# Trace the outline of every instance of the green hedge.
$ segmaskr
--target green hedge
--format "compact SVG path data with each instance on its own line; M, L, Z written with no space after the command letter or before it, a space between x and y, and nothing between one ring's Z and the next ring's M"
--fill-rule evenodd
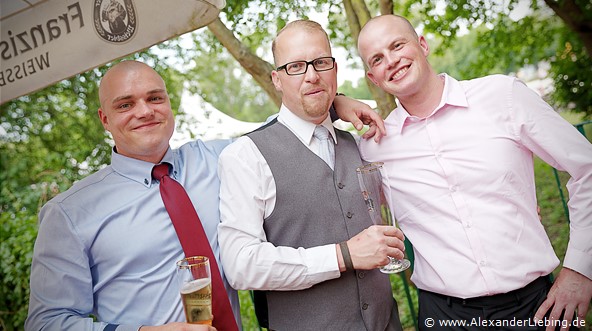
M3 212L0 216L0 328L7 331L16 330L22 330L27 315L29 292L29 276L33 250L33 246L37 233L37 215L28 215L24 212L15 213Z

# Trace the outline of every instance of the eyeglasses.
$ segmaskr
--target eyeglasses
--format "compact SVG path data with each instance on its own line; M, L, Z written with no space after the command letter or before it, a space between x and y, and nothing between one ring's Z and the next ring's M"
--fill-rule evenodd
M283 69L289 75L301 75L307 72L308 66L312 65L315 71L319 72L326 71L330 70L334 68L335 61L335 57L322 57L309 61L298 61L290 62L276 68L275 70L279 71Z

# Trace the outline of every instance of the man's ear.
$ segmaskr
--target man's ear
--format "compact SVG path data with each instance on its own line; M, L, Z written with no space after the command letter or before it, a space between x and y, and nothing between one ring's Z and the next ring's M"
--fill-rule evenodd
M419 44L422 49L424 56L428 56L430 52L429 45L425 39L424 36L420 36L418 42L419 40Z
M102 124L105 129L105 130L109 131L109 128L108 130L109 125L108 118L102 109L103 108L99 108L98 111L98 115L100 120Z
M282 87L281 80L280 82L279 74L276 70L272 70L271 75L272 81L277 91L282 92L283 92Z
M377 81L374 76L370 70L367 71L367 76L372 83L377 86L379 86Z

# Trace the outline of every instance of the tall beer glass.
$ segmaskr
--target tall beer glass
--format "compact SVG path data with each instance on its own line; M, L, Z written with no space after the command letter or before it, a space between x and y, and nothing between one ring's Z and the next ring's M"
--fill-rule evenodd
M213 316L212 311L212 296L211 275L209 259L203 256L194 256L183 259L177 262L177 277L187 322L193 324L203 324L212 325Z
M356 171L364 200L372 220L375 225L393 225L393 220L391 211L389 207L389 199L390 195L388 191L389 187L388 182L388 177L384 174L383 162L375 162L357 168ZM380 271L388 274L401 272L409 268L410 263L407 259L400 260L389 257L390 262L386 265L380 268Z

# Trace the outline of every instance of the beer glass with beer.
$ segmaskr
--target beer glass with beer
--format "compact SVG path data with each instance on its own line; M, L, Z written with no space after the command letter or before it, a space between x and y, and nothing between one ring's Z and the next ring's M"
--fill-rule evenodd
M357 168L356 170L363 198L365 202L372 220L375 225L393 225L393 217L389 205L390 195L388 191L389 186L387 177L382 162L375 162ZM410 267L410 261L405 259L401 260L389 257L390 262L386 265L380 268L380 271L388 274L401 272Z
M204 256L191 256L177 262L177 277L187 322L193 324L203 324L212 325L213 316L212 311L212 296L211 275L209 259Z

